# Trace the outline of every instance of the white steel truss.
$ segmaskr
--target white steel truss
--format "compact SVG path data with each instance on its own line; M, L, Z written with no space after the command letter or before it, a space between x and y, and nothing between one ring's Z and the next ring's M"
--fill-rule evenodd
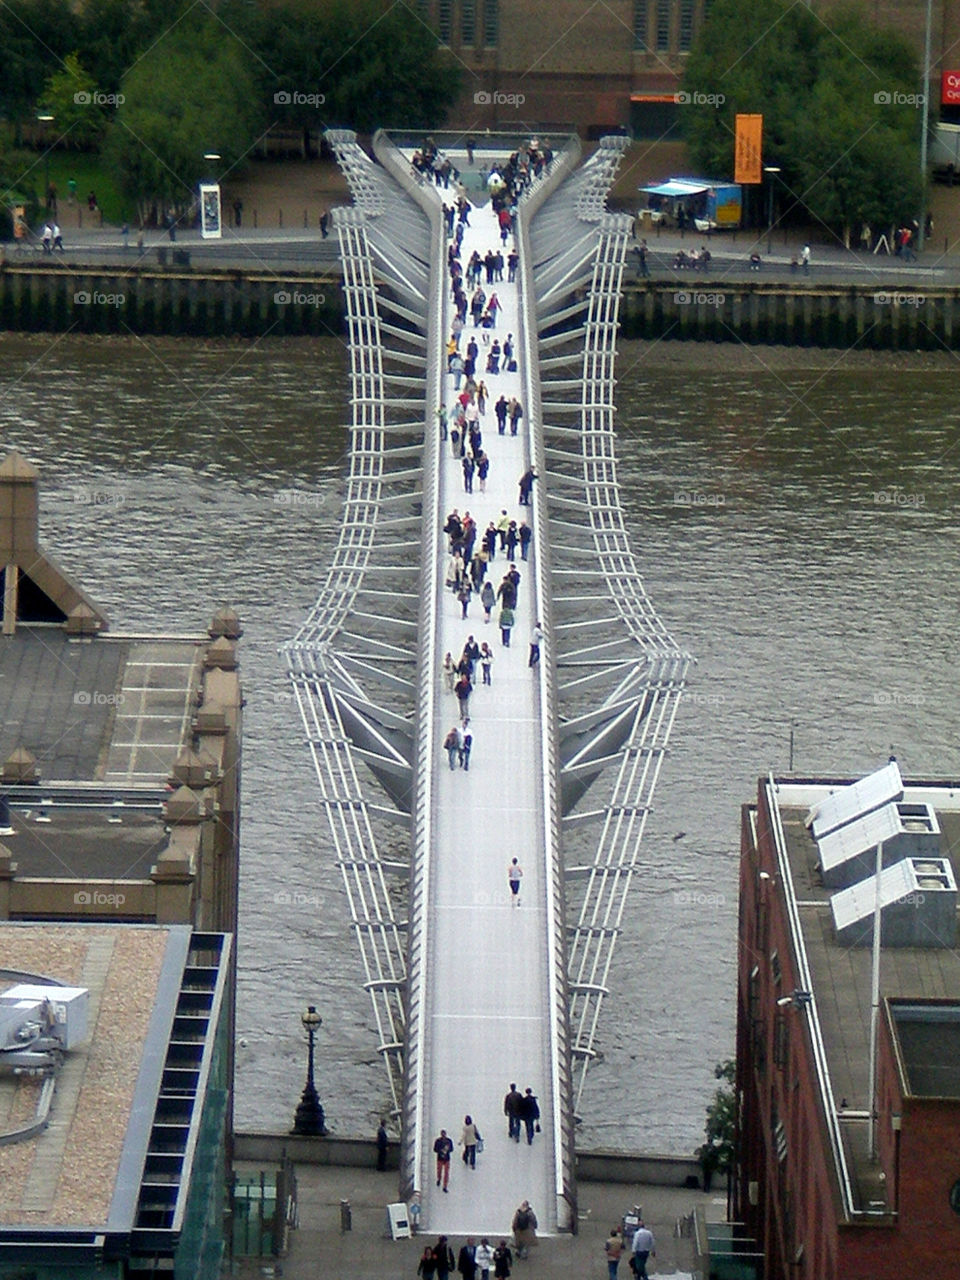
M559 725L561 793L565 833L591 822L602 824L594 860L578 867L567 858L567 896L570 927L567 970L573 1054L579 1075L575 1107L579 1110L618 937L647 819L690 662L667 631L647 595L625 529L616 474L614 368L623 264L630 236L630 218L605 213L605 200L626 140L607 137L585 165L551 199L532 224L531 237L541 351L541 406L553 566L559 691L564 718ZM612 782L604 802L590 812L575 809L587 790L606 769Z

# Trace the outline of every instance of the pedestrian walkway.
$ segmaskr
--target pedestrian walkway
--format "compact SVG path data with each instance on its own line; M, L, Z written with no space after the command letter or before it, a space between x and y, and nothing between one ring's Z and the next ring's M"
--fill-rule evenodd
M415 1280L418 1260L425 1245L436 1242L437 1233L424 1231L410 1239L391 1240L386 1228L386 1208L395 1190L395 1174L349 1168L299 1164L296 1170L298 1189L298 1227L291 1232L288 1255L282 1259L244 1259L235 1268L242 1280L257 1280L266 1275L282 1275L287 1280L349 1277L353 1280ZM675 1188L617 1183L581 1182L578 1233L542 1239L527 1261L517 1261L513 1270L514 1280L522 1280L525 1275L551 1276L551 1280L608 1280L603 1244L610 1230L634 1204L640 1204L656 1239L657 1255L648 1264L648 1275L682 1280L693 1273L693 1243L689 1236L676 1234L677 1225L699 1205L712 1220L724 1220L725 1196ZM341 1201L351 1205L352 1230L341 1233ZM510 1221L501 1222L490 1240L510 1239ZM620 1263L618 1280L633 1280L625 1256ZM448 1233L457 1254L465 1236Z
M450 770L447 755L437 750L436 834L429 978L432 1055L424 1083L432 1114L423 1118L433 1138L443 1126L457 1141L466 1113L474 1117L485 1144L474 1171L455 1154L449 1194L437 1190L435 1177L423 1179L423 1223L446 1232L495 1233L522 1199L530 1199L547 1230L552 1230L555 1175L548 1082L551 1075L545 915L546 852L535 834L543 829L540 729L537 682L528 664L529 637L535 622L532 569L535 546L527 563L515 552L520 581L509 647L501 642L499 599L487 624L477 594L471 598L465 620L455 594L442 583L435 671L449 651L458 662L470 635L494 651L490 686L483 686L478 663L467 728L473 740L468 769ZM479 350L476 378L490 389L479 423L491 467L484 494L474 476L472 493L465 492L459 445L447 439L441 478L441 511L472 515L478 531L476 550L488 525L507 519L520 523L531 509L518 503L520 478L530 464L529 428L526 416L500 434L493 406L500 397L523 399L522 369L487 372L487 357L495 342L520 332L520 297L505 269L503 281L481 279L487 299L495 293L501 304L493 329L475 325L469 310L459 345L463 352L473 337ZM509 1140L502 1101L511 1082L534 1089L543 1110L542 1131L531 1146ZM514 237L502 246L496 216L489 202L471 207L459 258L465 269L473 252L501 248L506 260ZM444 734L457 723L459 707L441 676L436 687L436 721ZM499 540L486 575L497 591L509 565ZM516 855L524 872L517 907L508 884L508 866ZM448 373L443 379L443 405L448 411L457 404L456 378ZM446 292L444 335L450 336L455 312L449 287ZM438 562L445 577L448 556L444 545Z

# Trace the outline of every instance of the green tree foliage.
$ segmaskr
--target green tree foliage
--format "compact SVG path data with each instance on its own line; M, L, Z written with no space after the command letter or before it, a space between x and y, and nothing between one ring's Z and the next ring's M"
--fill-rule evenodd
M835 230L866 222L878 227L913 218L920 206L919 141L922 104L918 103L920 72L911 49L898 35L878 27L864 10L852 6L817 12L804 5L791 6L779 0L715 0L688 64L684 83L689 99L682 116L694 163L704 172L715 177L733 176L735 117L738 112L760 112L764 118L763 162L780 167L778 194L789 193L785 208L798 208Z
M716 1173L727 1174L733 1170L735 1158L736 1115L735 1063L730 1059L715 1066L714 1073L716 1078L724 1083L717 1088L712 1101L706 1110L705 1141L696 1153L707 1181Z
M405 4L386 5L380 0L327 0L319 5L308 0L287 0L251 11L245 0L238 0L220 12L253 49L264 104L271 121L309 128L344 126L364 132L395 125L420 130L440 125L460 89L459 70L440 59L436 38Z
M35 119L38 95L49 76L62 69L65 57L77 47L79 23L67 0L4 0L0 18L0 117L17 127Z
M42 93L40 105L56 118L51 126L55 137L71 146L88 147L99 141L107 125L106 98L94 79L83 69L76 54L70 54L64 61L63 68L49 78Z
M147 203L182 211L195 199L197 183L209 174L210 164L203 159L206 152L218 152L217 171L224 174L244 157L258 136L262 114L249 52L241 41L227 33L220 24L209 20L202 25L179 24L138 61L120 84L124 102L118 108L107 142L107 156L115 166L125 193L138 202L142 213Z

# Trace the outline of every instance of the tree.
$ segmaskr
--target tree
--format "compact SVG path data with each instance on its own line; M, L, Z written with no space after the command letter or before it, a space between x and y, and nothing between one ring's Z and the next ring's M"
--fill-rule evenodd
M77 21L67 0L5 0L0 21L0 116L15 126L18 136L21 126L35 118L38 90L52 74L62 69L63 60L76 47Z
M292 0L251 11L245 0L236 0L220 13L253 49L262 96L271 120L313 130L336 125L366 132L390 125L426 130L441 123L460 90L459 70L440 59L436 38L406 4L386 5L380 0Z
M215 22L198 26L182 23L136 63L120 84L124 102L119 106L107 141L107 157L116 165L122 189L138 202L142 217L151 203L179 213L193 203L198 183L206 176L210 164L203 159L206 152L218 153L217 169L222 173L232 168L245 156L256 139L263 118L249 55L243 44Z
M55 117L56 137L69 145L87 147L96 144L102 136L107 125L106 96L99 88L95 80L82 67L76 54L69 54L65 60L62 69L48 79L39 105Z
M716 1173L728 1174L733 1171L735 1159L736 1115L735 1064L731 1059L715 1065L714 1074L717 1079L725 1082L715 1091L713 1100L706 1109L705 1142L696 1152L703 1171L705 1189L709 1189L712 1177Z
M780 168L778 187L789 194L788 208L801 208L809 217L845 234L860 221L878 225L914 217L921 204L919 69L910 47L895 33L881 28L861 9L851 6L816 13L805 5L788 6L780 0L715 0L688 64L685 82L689 104L684 110L685 132L695 163L711 176L732 175L736 113L757 111L764 116L763 160ZM743 40L744 29L752 34L749 43Z

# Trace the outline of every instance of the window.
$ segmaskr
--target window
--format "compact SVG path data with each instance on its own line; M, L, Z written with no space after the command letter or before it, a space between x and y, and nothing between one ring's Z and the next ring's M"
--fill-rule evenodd
M429 10L430 8L429 0L417 0L416 9L417 16L426 23L429 22L430 14Z
M659 53L669 51L670 43L670 0L657 0L656 19L656 48Z
M782 968L778 950L774 950L771 954L771 967L774 984L778 987L782 984Z
M777 1014L774 1030L774 1063L781 1070L785 1070L788 1064L789 1046L789 1024L787 1014L782 1008Z
M453 5L452 0L439 0L438 27L438 32L439 38L442 44L449 45L451 39L452 29L452 11Z
M691 48L693 39L694 7L694 0L680 0L679 13L679 51L684 52L689 52Z
M484 45L488 47L494 47L498 44L499 32L499 23L498 0L485 0L484 7Z
M471 46L475 44L476 36L476 0L461 0L461 44Z
M647 17L648 13L648 0L634 0L634 49L647 49L648 29Z

